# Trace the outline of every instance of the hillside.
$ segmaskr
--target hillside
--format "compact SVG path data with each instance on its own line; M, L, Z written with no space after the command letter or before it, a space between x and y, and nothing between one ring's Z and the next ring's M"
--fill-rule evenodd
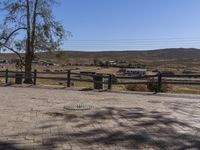
M189 59L200 58L200 50L196 49L163 49L161 50L143 51L116 51L98 52L67 52L68 55L72 58L95 58L105 59L124 60L132 61L133 60L145 60L149 61L154 60L152 61L163 59L161 60L166 60Z
M65 57L59 56L61 57L57 57L55 54L57 53L41 53L37 54L39 59L42 59L49 60L61 63L67 61L74 64L79 64L81 63L92 64L95 58L96 59L103 61L115 60L120 61L126 61L127 64L132 63L132 64L137 63L144 64L151 68L157 68L161 69L163 68L167 69L200 71L200 49L193 49L175 48L173 49L163 49L159 50L143 51L116 51L94 52L90 52L70 51L66 51L61 54L66 56ZM9 59L15 57L15 55L13 54L0 54L0 59Z
M178 49L163 49L159 50L143 51L117 51L95 52L80 52L69 51L65 52L69 61L70 62L75 64L76 63L93 63L94 59L105 60L103 61L109 60L126 61L128 65L129 63L136 64L134 63L144 64L148 66L150 68L157 69L181 70L196 71L200 71L200 50L198 49L188 49L180 48ZM53 59L56 57L51 54L48 55L43 53L44 54L40 54L40 57L45 58L45 57Z

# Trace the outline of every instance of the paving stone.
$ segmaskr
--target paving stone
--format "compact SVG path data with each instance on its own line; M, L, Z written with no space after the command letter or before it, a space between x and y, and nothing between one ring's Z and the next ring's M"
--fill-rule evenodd
M71 150L72 148L72 146L68 143L62 143L62 146L63 150Z
M65 150L108 150L159 149L183 149L184 147L190 147L197 150L200 142L200 108L200 97L194 95L189 97L180 95L181 96L165 95L159 96L148 94L130 94L103 92L104 93L66 90L43 89L37 88L24 88L0 87L0 119L0 149L7 149L24 150L35 149L54 150L58 149ZM67 111L63 109L65 105L71 104L89 104L95 106L92 110L80 111ZM157 103L150 103L155 100Z

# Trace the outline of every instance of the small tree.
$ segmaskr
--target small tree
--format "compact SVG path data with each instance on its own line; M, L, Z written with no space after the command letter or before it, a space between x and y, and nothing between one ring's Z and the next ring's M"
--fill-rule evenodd
M32 61L36 52L48 51L52 51L57 50L62 43L65 34L63 26L58 22L54 18L52 14L52 7L56 2L58 0L1 0L0 5L3 7L1 16L5 16L3 22L0 27L0 48L4 50L9 50L17 54L21 61L25 66L25 83L32 83L31 75L32 65ZM25 51L25 58L24 63L20 54L21 51Z
M100 62L100 60L96 58L94 59L93 60L93 64L96 66L98 66Z

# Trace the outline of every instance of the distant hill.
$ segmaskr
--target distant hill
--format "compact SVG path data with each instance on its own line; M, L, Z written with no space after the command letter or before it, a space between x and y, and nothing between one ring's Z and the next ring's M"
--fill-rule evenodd
M155 68L165 68L174 69L189 70L193 70L200 71L200 49L196 49L192 48L188 49L184 48L172 48L168 49L153 50L147 51L114 51L92 52L70 51L66 51L62 52L62 55L66 55L68 57L57 57L56 52L52 53L39 53L38 56L41 59L43 59L61 62L66 61L67 58L70 63L89 63L87 64L93 63L94 59L97 59L102 61L113 60L121 61L125 61L128 63L138 63L145 64L150 67ZM5 58L9 59L15 57L15 55L13 54L0 54L0 59L5 59Z
M162 59L164 60L185 59L189 59L200 58L200 49L188 49L180 48L178 49L163 49L159 50L141 51L113 51L95 52L78 52L70 51L66 52L70 59L71 58L97 58L106 60L110 59L117 60L136 60L140 59L144 60L145 59L149 60L153 60L153 61L157 59L158 60Z

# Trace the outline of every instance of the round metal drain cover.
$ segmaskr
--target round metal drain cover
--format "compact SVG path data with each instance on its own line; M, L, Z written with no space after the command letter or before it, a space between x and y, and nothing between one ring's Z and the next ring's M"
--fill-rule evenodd
M70 105L64 106L64 109L69 110L89 110L93 108L94 108L94 106L85 104L79 104L75 105Z

